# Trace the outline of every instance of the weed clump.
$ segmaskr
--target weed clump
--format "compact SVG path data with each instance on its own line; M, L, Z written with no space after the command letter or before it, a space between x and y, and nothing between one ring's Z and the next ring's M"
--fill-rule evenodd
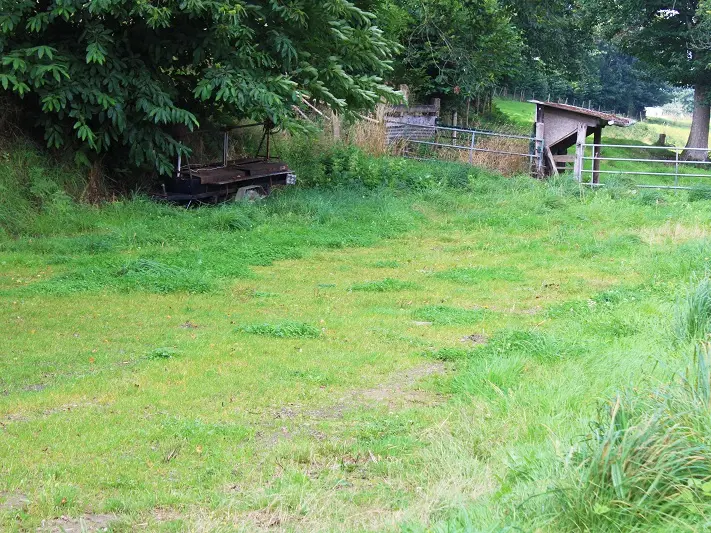
M251 324L239 326L235 331L261 336L277 338L303 338L312 339L320 337L323 332L318 328L309 324L291 321L273 324L269 323L257 324Z
M148 353L147 358L153 360L159 360L170 359L176 357L180 355L179 351L173 348L169 347L160 347L152 350Z
M391 278L387 278L380 281L364 282L355 284L350 287L350 291L371 292L395 292L407 290L416 289L417 285L412 282L404 281Z
M444 362L449 362L465 360L473 356L476 352L476 350L459 348L448 347L435 350L430 350L425 352L424 355Z
M378 261L373 264L374 269L375 268L399 268L400 266L399 262L394 260L387 261L385 260L381 260L383 261Z
M214 288L213 284L203 276L197 276L187 269L174 266L150 259L138 259L122 265L116 273L122 287L128 289L137 288L158 293L188 292L193 293L201 293L208 292Z
M489 344L481 349L492 355L500 357L509 357L516 355L530 357L542 362L559 360L567 357L581 355L584 351L584 346L576 344L562 342L557 338L538 331L514 330L499 332L490 340Z
M711 200L711 187L707 186L698 186L700 187L695 187L688 192L688 198L689 202L704 201Z
M591 531L628 531L643 526L649 530L655 526L661 530L682 524L692 524L711 511L711 447L708 436L711 432L708 414L711 407L711 361L707 344L697 348L694 359L685 376L652 393L642 394L633 392L619 395L600 410L587 439L572 449L561 480L554 492L552 520L562 530L582 528Z
M686 341L701 340L707 338L711 330L711 279L706 275L700 279L696 280L688 290L683 300L679 303L675 318L675 330L677 337L680 341Z

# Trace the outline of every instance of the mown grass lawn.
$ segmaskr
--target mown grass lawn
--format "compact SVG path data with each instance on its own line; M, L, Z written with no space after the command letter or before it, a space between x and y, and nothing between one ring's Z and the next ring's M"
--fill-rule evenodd
M291 192L257 204L185 211L138 200L65 213L56 233L2 240L0 254L0 530L108 526L115 531L425 531L485 531L509 525L558 532L552 505L537 499L557 485L559 466L572 444L581 439L600 404L620 389L647 386L685 366L689 347L676 345L671 328L676 301L692 275L710 267L709 201L688 202L685 192L650 199L630 189L582 191L572 184L479 176L464 188L411 192L383 191Z

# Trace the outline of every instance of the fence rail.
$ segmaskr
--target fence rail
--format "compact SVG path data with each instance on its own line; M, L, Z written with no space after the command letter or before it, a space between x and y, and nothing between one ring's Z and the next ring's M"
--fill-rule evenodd
M540 174L543 163L543 140L527 136L445 126L416 124L386 119L385 124L388 131L388 143L405 157L423 160L453 159L471 164L477 163L498 170L505 171L508 166L512 172L522 171L525 164L528 171ZM506 161L493 156L503 156L517 159L518 163L506 165Z
M702 173L684 172L680 170L691 167L698 169L699 166L711 165L711 161L699 161L680 159L683 151L698 151L708 153L709 148L688 148L661 146L578 143L576 147L574 174L577 181L582 184L594 186L599 185L599 175L610 174L620 175L665 177L674 179L673 185L663 184L638 184L638 188L677 189L691 189L692 187L680 185L680 178L711 178L711 168L709 173ZM607 157L601 154L603 148L674 152L674 159L657 159L650 157ZM674 165L673 171L667 172L636 170L624 170L620 169L608 170L600 170L600 162L623 162L668 165ZM593 176L589 182L583 180L585 174ZM585 162L592 162L592 168L585 168ZM586 155L589 148L591 155Z

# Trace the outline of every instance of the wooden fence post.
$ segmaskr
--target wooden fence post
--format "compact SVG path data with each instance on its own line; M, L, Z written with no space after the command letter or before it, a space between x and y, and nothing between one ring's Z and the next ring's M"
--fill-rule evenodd
M534 139L535 146L536 168L536 174L538 178L542 178L544 175L544 168L543 163L545 146L544 145L544 122L536 122L535 129L535 141Z
M333 138L337 141L341 139L341 123L339 115L334 111L332 111L332 130Z
M584 159L584 151L587 134L587 126L584 124L579 124L578 127L575 158L574 169L574 175L576 180L580 183L582 183L582 179Z

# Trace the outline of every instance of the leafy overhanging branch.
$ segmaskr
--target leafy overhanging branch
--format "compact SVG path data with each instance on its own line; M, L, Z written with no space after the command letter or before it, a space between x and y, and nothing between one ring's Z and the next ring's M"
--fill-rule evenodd
M48 0L40 2L21 0L0 11L0 88L18 97L24 112L36 119L50 148L76 143L85 158L108 152L125 154L131 166L152 165L159 173L170 173L174 156L186 150L175 132L194 129L214 115L261 121L267 119L277 124L288 123L302 96L316 99L340 112L369 109L383 99L393 101L399 97L382 79L391 70L390 57L399 50L376 26L373 15L344 0L305 0L289 2L226 0L167 0L158 4L145 0Z

